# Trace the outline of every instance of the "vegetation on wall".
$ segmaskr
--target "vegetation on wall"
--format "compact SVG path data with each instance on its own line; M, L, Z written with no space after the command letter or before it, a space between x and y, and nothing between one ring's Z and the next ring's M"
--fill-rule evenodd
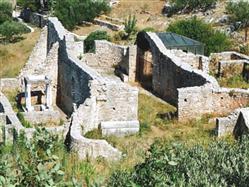
M102 13L110 11L110 8L106 0L98 0L94 1L90 0L59 0L55 2L55 7L53 8L55 16L57 16L59 19L67 29L72 30L76 25L80 25L83 21L92 21L94 18Z
M179 34L190 38L201 42L205 44L205 55L209 55L211 53L215 52L219 52L227 50L231 48L231 42L227 36L223 33L219 31L214 30L211 25L207 24L201 20L195 17L187 20L182 20L176 21L169 25L167 29L168 32L171 32Z

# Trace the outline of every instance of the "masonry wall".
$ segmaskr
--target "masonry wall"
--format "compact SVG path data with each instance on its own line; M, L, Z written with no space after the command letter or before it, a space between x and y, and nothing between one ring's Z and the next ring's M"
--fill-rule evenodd
M58 72L59 72L58 77L57 101L57 103L66 114L70 115L73 111L73 103L74 103L78 106L83 103L86 99L86 98L90 97L90 93L89 82L92 78L85 72L76 64L69 58L67 53L66 51L65 44L61 43L59 51L59 55Z
M215 114L224 115L229 113L233 111L234 109L242 107L247 106L249 102L249 91L240 89L227 89L223 88L217 89L212 88L211 85L204 85L206 86L196 87L184 88L178 89L178 116L179 120L184 120L192 118L192 116L196 117L200 117L205 114Z
M95 54L96 58L97 56L98 65L101 67L108 67L112 68L118 65L120 65L126 72L128 75L128 58L129 60L128 52L128 48L124 46L116 45L107 41L98 40L100 41L95 41L95 49L96 47Z
M184 87L201 86L208 82L214 80L208 76L204 76L204 74L197 70L193 70L190 65L182 62L179 58L175 56L167 50L161 41L156 34L152 33L148 33L145 37L149 43L152 51L153 57L153 81L152 79L153 91L155 92L163 99L177 107L178 100L178 96L177 89Z

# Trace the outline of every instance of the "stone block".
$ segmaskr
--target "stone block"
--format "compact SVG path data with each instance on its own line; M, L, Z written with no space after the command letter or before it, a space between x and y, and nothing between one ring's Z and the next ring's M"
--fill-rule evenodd
M113 121L101 122L101 127L102 135L104 136L108 136L113 135L121 137L123 136L135 134L138 132L139 132L139 121L135 120L133 121Z

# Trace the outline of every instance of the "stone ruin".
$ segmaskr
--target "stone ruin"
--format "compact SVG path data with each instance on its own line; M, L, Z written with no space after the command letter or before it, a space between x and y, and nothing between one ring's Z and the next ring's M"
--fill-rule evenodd
M13 84L12 88L17 88L23 91L25 98L25 105L22 112L25 119L34 123L40 120L44 121L54 119L59 120L62 113L71 119L62 126L46 127L51 132L61 135L65 140L66 145L69 149L77 152L80 158L85 158L88 156L94 158L101 156L107 159L121 159L122 153L113 147L104 140L93 140L85 138L83 135L92 130L100 128L104 136L114 135L119 136L125 136L139 132L139 123L137 114L138 106L138 89L127 84L121 81L115 74L113 66L126 54L129 61L135 58L129 58L129 54L124 52L120 57L118 56L114 59L104 59L110 62L106 64L100 60L96 66L95 61L101 57L97 54L87 55L81 60L78 57L84 53L84 42L80 40L78 36L67 31L58 20L57 18L48 18L47 25L42 30L41 35L27 63L20 73L17 79L1 79L3 87ZM18 133L22 130L31 138L35 129L23 127L5 96L1 93L1 98L0 103L4 103L1 114L5 120L5 126ZM123 48L117 48L116 55L123 50ZM42 92L41 96L33 94L38 91ZM110 53L114 52L110 49ZM11 132L8 136L11 137Z
M215 66L220 75L225 67L235 61L243 67L247 62L248 57L234 52L214 54L209 57L202 56L173 49L167 49L156 33L146 32L139 36L136 45L122 46L105 41L95 41L96 52L84 54L84 39L66 30L57 18L51 17L46 21L47 25L42 30L41 35L27 63L20 73L17 79L1 79L2 88L22 88L25 94L25 106L24 115L27 120L33 120L27 116L34 115L36 119L43 119L58 116L62 113L70 118L63 126L47 127L51 132L59 134L63 137L68 148L77 152L80 158L90 157L95 158L101 156L107 159L121 159L122 153L104 140L94 140L83 137L88 132L99 128L104 136L112 135L123 136L139 132L138 109L138 89L127 82L138 82L157 96L176 107L178 113L165 115L168 119L177 117L180 122L200 117L207 114L214 114L222 117L232 112L233 117L217 118L217 132L218 136L235 131L242 135L241 129L248 129L247 109L241 109L249 104L249 90L236 88L232 89L220 87L216 79L209 74L213 56L224 56ZM17 117L6 97L1 92L0 105L0 118L5 127L3 131L7 140L13 140L12 131L20 132L20 130L25 131L28 137L32 137L33 128L24 128ZM38 89L43 91L44 101L38 103L38 109L32 106L32 94L30 83L42 82L43 86L39 84Z

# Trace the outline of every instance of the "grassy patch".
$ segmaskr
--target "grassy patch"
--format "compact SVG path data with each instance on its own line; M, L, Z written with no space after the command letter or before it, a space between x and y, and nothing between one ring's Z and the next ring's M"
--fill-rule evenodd
M31 53L34 46L40 35L40 29L35 29L35 32L26 34L23 35L24 39L15 43L10 43L5 45L1 44L0 45L0 78L5 78L16 77L19 73L21 69L27 61Z
M249 83L244 80L244 78L240 75L235 75L235 76L228 78L219 78L218 81L220 85L220 86L230 88L237 88L248 89L249 87Z

